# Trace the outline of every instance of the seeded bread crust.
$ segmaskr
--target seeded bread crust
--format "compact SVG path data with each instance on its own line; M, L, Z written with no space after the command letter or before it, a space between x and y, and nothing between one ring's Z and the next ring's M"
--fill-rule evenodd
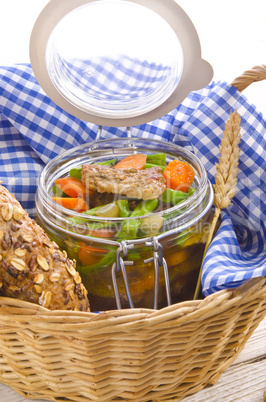
M60 251L58 246L50 240L48 236L38 224L28 216L26 212L12 194L10 194L6 188L0 185L0 295L19 299L38 304L52 310L66 310L89 311L89 302L87 296L87 292L75 267L76 261L68 259L66 251Z

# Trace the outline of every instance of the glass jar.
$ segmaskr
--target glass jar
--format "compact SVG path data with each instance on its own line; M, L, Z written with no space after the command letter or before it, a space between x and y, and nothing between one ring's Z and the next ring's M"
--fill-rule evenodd
M155 140L131 138L121 138L108 140L97 141L74 148L59 155L47 164L40 176L38 190L36 196L36 209L38 222L61 249L65 249L69 257L76 260L77 268L88 291L88 295L92 311L100 311L127 307L150 308L161 308L172 303L192 299L195 289L204 249L204 245L209 224L211 207L213 202L213 192L203 165L194 154L174 144ZM194 167L195 177L192 185L195 189L194 193L185 200L174 206L165 210L158 209L144 216L120 218L104 217L89 215L90 210L85 213L71 211L58 204L52 199L55 180L68 175L70 169L86 164L102 162L112 159L120 160L133 153L143 153L147 154L166 153L166 163L177 158L188 162Z

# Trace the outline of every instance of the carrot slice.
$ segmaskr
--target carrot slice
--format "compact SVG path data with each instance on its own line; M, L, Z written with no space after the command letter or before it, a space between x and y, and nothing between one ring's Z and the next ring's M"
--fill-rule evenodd
M101 229L92 229L88 231L87 235L92 236L104 238L114 238L116 234L116 232L115 231L110 229L103 228Z
M140 153L136 154L133 154L126 157L117 163L114 167L117 169L126 169L128 168L143 169L146 163L147 155Z
M188 259L188 257L186 249L182 249L184 250L179 250L169 255L166 255L165 258L166 261L168 266L175 266L184 262Z
M56 186L61 189L64 193L73 198L81 198L86 199L87 196L91 195L94 191L87 189L80 179L79 179L72 177L63 177L65 178L60 178L56 180L55 181Z
M145 291L150 291L148 290L154 289L154 278L153 276L145 275L147 276L142 276L144 277L137 281L135 280L130 284L130 288L132 295L136 295L134 296L140 295L144 293L145 295Z
M82 198L77 198L59 197L53 197L53 200L62 206L68 209L73 210L77 212L83 212L89 209L89 207L85 200Z
M86 243L82 242L81 241L78 253L78 258L82 265L93 265L99 262L99 261L108 251L109 250L94 247L86 245Z
M180 191L187 192L192 183L194 179L195 173L193 168L188 162L176 160L173 160L168 164L163 173L166 180L166 187L171 189Z

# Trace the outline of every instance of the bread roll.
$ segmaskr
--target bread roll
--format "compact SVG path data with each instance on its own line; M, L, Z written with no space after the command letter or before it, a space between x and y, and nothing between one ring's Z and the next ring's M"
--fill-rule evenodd
M12 194L10 194L6 188L0 185L0 295L19 299L38 304L52 310L68 310L89 311L89 304L87 296L87 292L75 267L75 260L70 260L65 251L60 251L58 246L50 240L48 236L38 224L28 216L26 212Z

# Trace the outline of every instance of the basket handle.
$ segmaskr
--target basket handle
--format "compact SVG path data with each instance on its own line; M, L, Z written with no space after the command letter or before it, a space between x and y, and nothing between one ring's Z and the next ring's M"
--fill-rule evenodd
M254 66L253 68L242 73L239 77L235 78L231 84L241 92L254 82L260 81L266 79L266 64L261 64L263 65Z

